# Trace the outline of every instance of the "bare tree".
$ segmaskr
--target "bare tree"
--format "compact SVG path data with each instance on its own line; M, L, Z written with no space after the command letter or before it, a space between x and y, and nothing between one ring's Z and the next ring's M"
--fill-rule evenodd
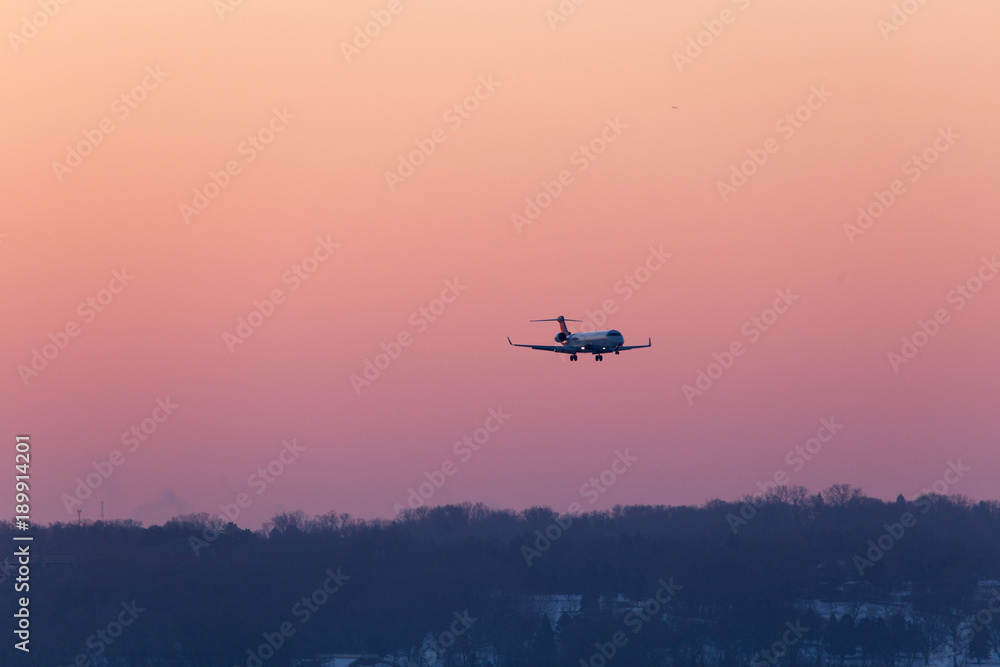
M824 501L829 504L836 506L845 506L859 499L862 495L862 489L848 485L850 484L833 484L822 493Z

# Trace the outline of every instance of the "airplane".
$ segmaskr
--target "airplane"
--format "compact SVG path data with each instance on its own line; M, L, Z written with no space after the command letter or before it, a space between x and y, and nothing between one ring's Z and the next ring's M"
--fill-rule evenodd
M571 333L566 326L565 322L580 322L580 320L567 319L560 316L553 319L531 320L531 322L541 322L554 321L559 323L560 331L555 337L555 341L561 344L556 346L513 344L508 336L508 343L513 346L556 352L570 355L570 361L576 361L579 353L590 353L595 355L595 361L603 361L603 353L612 351L617 355L621 351L642 348L651 347L651 338L646 345L624 346L624 337L617 330Z

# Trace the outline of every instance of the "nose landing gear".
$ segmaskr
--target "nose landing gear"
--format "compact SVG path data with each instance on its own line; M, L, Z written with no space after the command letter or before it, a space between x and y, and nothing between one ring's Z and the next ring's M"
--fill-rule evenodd
M596 355L595 356L595 360L599 362L603 360L603 355L599 354L598 354Z

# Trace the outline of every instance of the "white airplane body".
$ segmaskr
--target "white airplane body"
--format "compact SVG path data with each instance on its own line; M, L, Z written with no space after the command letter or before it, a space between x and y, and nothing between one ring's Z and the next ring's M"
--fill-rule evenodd
M597 361L602 361L604 352L613 352L617 355L621 351L651 347L651 338L646 345L625 346L622 334L616 330L609 330L590 332L571 333L564 322L570 321L579 322L579 320L568 320L561 315L557 318L542 320L532 320L532 322L555 321L560 324L560 332L556 335L555 340L559 345L529 345L512 343L508 336L508 342L513 346L569 354L572 361L576 361L579 353L592 353Z

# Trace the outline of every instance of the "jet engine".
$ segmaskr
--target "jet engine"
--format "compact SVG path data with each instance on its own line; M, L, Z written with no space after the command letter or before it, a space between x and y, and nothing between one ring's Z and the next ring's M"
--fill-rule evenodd
M555 342L560 343L564 343L568 338L567 334L563 332L559 332L555 337Z

